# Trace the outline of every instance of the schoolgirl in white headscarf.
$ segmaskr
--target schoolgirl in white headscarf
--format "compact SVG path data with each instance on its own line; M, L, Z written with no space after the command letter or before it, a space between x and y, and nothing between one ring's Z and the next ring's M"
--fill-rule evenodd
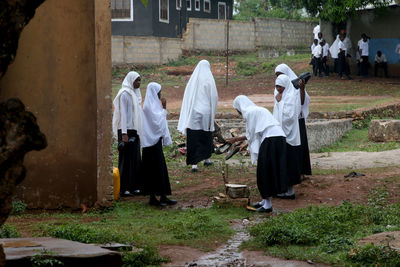
M163 107L160 101L161 99L161 85L152 81L147 87L143 110L143 124L142 145L143 149L142 154L143 174L143 193L150 196L149 205L162 206L173 205L178 202L167 198L167 195L171 195L171 190L168 172L162 148L162 146L172 144L171 139L166 118L167 113L166 108L166 99L163 100ZM159 201L155 196L161 196Z
M301 141L300 156L300 165L301 175L311 175L311 167L310 158L306 128L305 122L309 114L310 97L305 89L304 83L299 90L296 90L298 97L298 103L300 106L299 123L300 137ZM288 75L291 81L297 78L297 76L290 67L285 64L281 64L276 67L275 72L276 76L283 74ZM301 94L303 94L303 99L301 99ZM275 91L277 93L276 88Z
M215 81L211 72L210 65L207 60L201 60L196 67L186 87L183 99L178 125L178 129L183 135L187 135L187 164L192 165L192 171L197 172L197 163L206 159L205 165L212 165L211 161L208 160L213 150L213 144L211 135L214 130L214 120L216 112L218 99L218 95Z
M113 119L113 123L112 123L114 136L118 138L119 161L118 166L120 173L122 196L129 196L134 191L138 192L139 188L140 162L140 138L142 134L142 117L140 89L140 76L137 72L131 71L126 76L122 83L122 87L119 91L113 102L114 108Z
M298 117L300 112L296 90L293 85L289 77L284 74L282 74L277 77L275 84L278 92L274 99L274 108L273 115L279 122L286 136L287 150L286 157L287 155L287 168L288 186L289 184L288 192L282 195L278 195L278 197L294 199L295 197L293 185L301 183L300 172L300 134Z
M263 200L252 205L259 212L272 212L271 196L281 193L287 192L286 161L286 146L285 135L279 123L267 109L257 106L249 99L243 95L236 97L233 103L234 108L242 115L246 123L246 136L233 138L228 141L231 142L243 140L247 139L253 165L257 159L257 185L261 196Z

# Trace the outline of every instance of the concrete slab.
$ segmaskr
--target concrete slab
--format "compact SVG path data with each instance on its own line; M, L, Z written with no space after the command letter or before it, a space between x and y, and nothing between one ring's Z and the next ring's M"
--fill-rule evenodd
M59 260L65 264L63 266L105 266L117 267L122 266L122 259L120 253L107 250L95 245L81 243L68 240L46 237L43 238L20 238L0 239L0 243L3 245L6 258L6 266L32 266L31 257L39 254L44 250L51 252L57 260Z

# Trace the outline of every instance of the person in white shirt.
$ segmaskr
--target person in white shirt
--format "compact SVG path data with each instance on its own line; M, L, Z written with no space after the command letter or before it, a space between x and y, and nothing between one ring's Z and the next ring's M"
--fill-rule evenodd
M360 62L361 60L361 71L360 75L365 77L368 76L369 58L369 40L370 38L364 33L360 36L362 36L362 42L360 42L359 47L359 52L361 57Z
M118 149L119 151L118 166L120 174L120 188L121 196L129 196L133 193L140 193L141 181L140 175L141 171L140 140L142 133L142 120L141 97L140 91L141 77L137 72L131 71L126 76L122 83L122 87L119 91L113 102L114 107L113 120L113 130L114 136L118 138Z
M192 172L198 172L197 163L205 159L204 165L208 166L213 164L209 158L214 151L214 147L212 133L215 129L214 122L217 107L218 95L216 85L210 67L210 63L206 60L201 60L196 67L186 86L181 108L179 120L177 130L187 137L187 154L186 161L187 165L192 165Z
M338 55L339 51L338 44L340 40L339 37L340 36L339 33L336 37L335 41L332 44L329 49L330 56L331 56L334 62L334 66L333 70L335 73L339 73L339 64Z
M322 71L322 54L323 56L322 42L315 46L312 52L313 56L314 65L313 66L313 73L316 77L319 72L319 77L321 77L323 76Z
M234 99L233 106L243 118L246 123L246 136L236 137L226 140L227 142L232 143L246 139L249 145L251 160L254 165L257 160L257 185L262 201L250 205L255 208L257 212L272 212L272 208L271 197L280 194L287 192L288 188L287 171L286 142L285 135L279 123L267 109L255 105L250 99L243 95L239 95Z
M338 48L339 52L338 54L339 62L339 77L342 79L344 79L343 74L345 74L349 80L351 79L350 74L350 70L347 60L346 54L347 48L344 43L345 36L342 33L339 38Z
M377 53L374 60L375 64L374 68L375 76L377 76L378 68L381 67L382 67L384 71L385 77L388 77L387 68L387 61L386 57L381 51L377 51Z
M322 58L322 68L325 73L326 76L329 76L329 67L328 63L329 55L329 48L330 48L328 43L323 39L322 40L322 51L323 49Z

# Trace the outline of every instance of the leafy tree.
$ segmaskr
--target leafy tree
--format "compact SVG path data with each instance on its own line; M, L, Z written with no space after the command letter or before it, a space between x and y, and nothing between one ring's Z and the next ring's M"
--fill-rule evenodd
M348 17L353 17L357 15L357 10L364 7L370 5L376 8L380 9L385 7L392 1L388 0L300 0L300 6L304 7L311 16L316 16L323 20L332 21L330 22L338 23L346 21Z

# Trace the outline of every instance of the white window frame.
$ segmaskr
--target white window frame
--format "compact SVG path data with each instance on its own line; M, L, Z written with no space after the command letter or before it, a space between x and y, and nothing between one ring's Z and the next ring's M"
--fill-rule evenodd
M225 9L225 18L223 18L223 20L226 20L227 14L226 15L227 12L226 7L226 3L224 2L218 2L218 18L220 21L221 19L219 16L220 16L219 10L220 4L222 6L223 5Z
M187 3L189 1L190 5L190 7L188 7L186 6L187 10L187 11L191 11L192 9L192 0L188 0L184 0L186 1L186 5Z
M134 13L133 0L129 1L131 2L130 5L131 9L130 7L130 18L126 18L122 19L123 18L116 18L111 20L114 21L134 21Z
M211 13L211 1L209 0L204 0L203 3L203 11L207 13ZM209 3L209 10L207 11L205 7L206 2Z
M165 0L167 3L167 13L168 19L166 20L161 18L161 1L163 0L159 0L159 21L165 23L169 23L169 0Z
M182 2L183 0L177 0L176 1L176 8L177 10L181 10L182 7ZM180 5L181 4L179 7L178 5L179 1L180 1Z
M201 9L201 4L200 0L195 0L195 4L194 2L195 6L194 4L195 11L200 11ZM199 8L196 8L196 4L198 3Z

